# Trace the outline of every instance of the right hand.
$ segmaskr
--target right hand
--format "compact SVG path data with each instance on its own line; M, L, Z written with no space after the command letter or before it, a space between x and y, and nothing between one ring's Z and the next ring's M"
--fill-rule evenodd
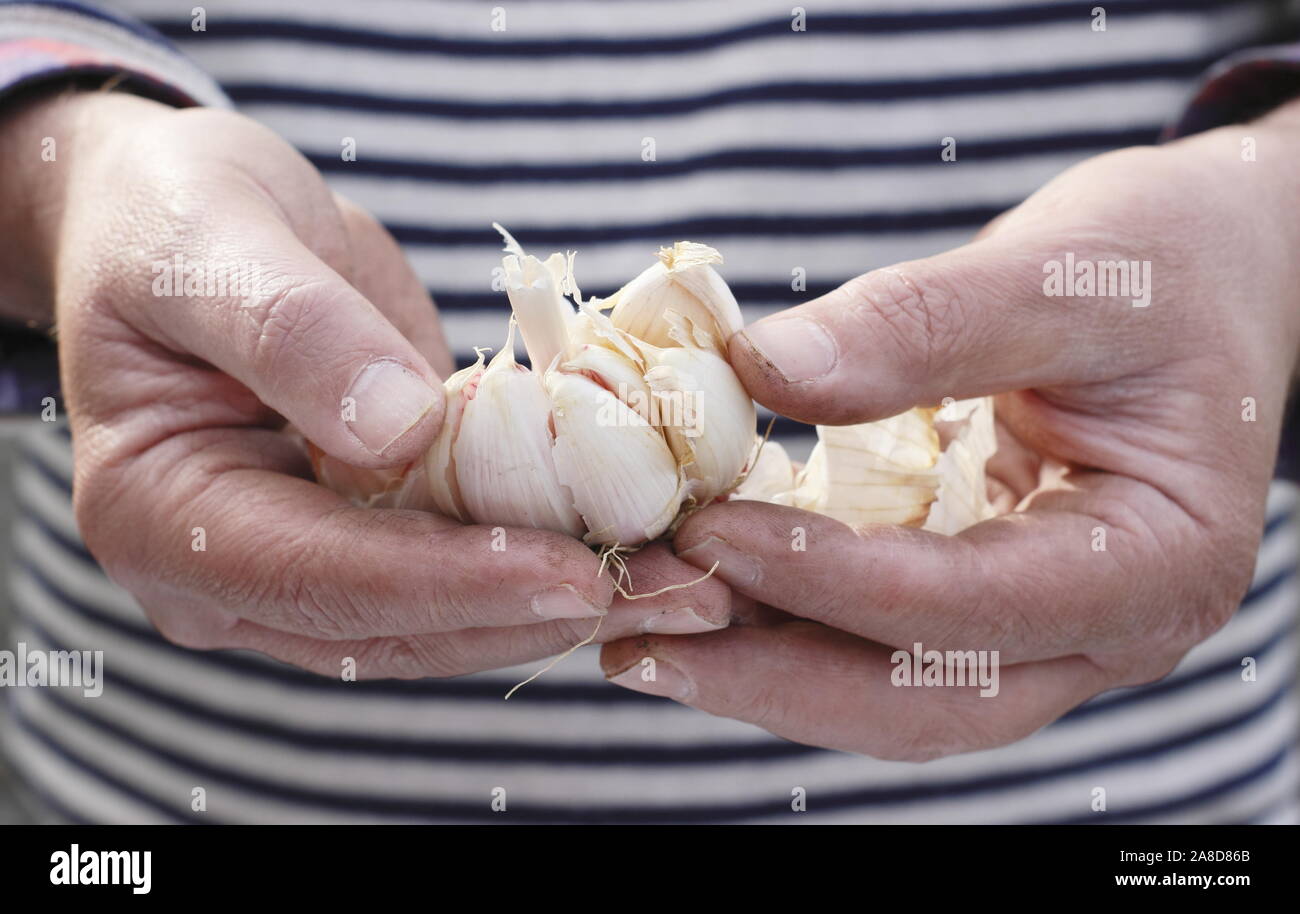
M463 525L423 512L357 508L312 481L303 450L284 430L286 420L336 460L362 468L400 467L420 457L437 433L444 408L440 378L453 368L432 303L391 237L366 213L331 193L315 170L282 140L245 117L211 109L178 110L125 94L81 93L34 99L0 123L0 161L17 166L0 180L0 199L12 204L0 227L24 245L0 255L0 294L7 316L48 323L51 297L57 322L63 390L74 438L76 517L87 545L110 576L131 592L167 639L196 648L250 648L327 675L339 675L345 657L355 658L359 677L447 676L522 663L554 654L589 636L601 615L600 641L651 631L686 633L719 629L730 620L730 590L716 580L635 603L617 599L593 552L575 539L547 531L509 528L503 551L493 551L492 527ZM252 294L157 296L158 265L179 259L189 268L258 270ZM629 564L640 592L695 579L700 573L659 545L634 555ZM56 138L57 161L41 161L44 136ZM343 398L355 397L355 421L344 421Z

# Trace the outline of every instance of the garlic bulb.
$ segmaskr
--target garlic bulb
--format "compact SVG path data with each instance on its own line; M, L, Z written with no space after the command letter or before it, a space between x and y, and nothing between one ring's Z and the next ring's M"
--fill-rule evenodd
M513 313L505 346L485 365L483 356L445 381L446 415L438 436L420 464L403 471L339 471L318 460L318 478L362 504L389 507L415 504L462 522L536 527L580 537L593 546L636 546L665 534L686 512L728 495L743 475L756 446L754 405L726 361L726 338L741 325L738 305L713 266L722 260L714 249L685 241L660 253L659 261L609 301L583 302L573 276L573 254L553 254L543 260L528 254L502 229L507 246L503 262L506 291ZM533 366L520 366L513 356L516 329Z
M512 312L505 345L486 365L483 356L445 380L446 410L442 427L424 458L405 468L377 471L349 467L309 446L318 480L361 505L434 511L463 523L535 527L579 537L593 546L635 547L669 532L689 512L729 496L790 505L851 522L900 523L952 533L992 515L984 488L984 464L996 448L990 399L961 401L937 417L935 409L916 409L882 421L847 427L818 427L819 441L805 467L798 471L778 443L758 444L754 404L727 361L727 341L743 324L738 304L715 268L722 258L709 246L683 241L660 251L656 262L608 299L584 302L573 275L574 255L554 253L544 260L528 254L498 225L505 240L504 277ZM532 366L520 366L513 354L517 329Z

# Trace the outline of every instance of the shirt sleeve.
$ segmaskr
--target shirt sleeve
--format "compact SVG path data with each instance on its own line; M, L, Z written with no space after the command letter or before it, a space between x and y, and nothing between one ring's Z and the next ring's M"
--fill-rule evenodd
M1252 49L1233 55L1219 62L1206 73L1178 119L1165 129L1163 139L1172 139L1235 123L1250 121L1300 95L1300 43ZM1300 394L1293 391L1286 412L1280 443L1276 475L1300 483Z
M156 32L143 24L89 5L58 0L0 0L0 104L4 96L37 81L78 76L117 77L131 84L132 89L176 105L229 106L229 102L216 83Z
M179 107L198 105L228 107L230 102L215 82L181 54L165 38L143 24L87 4L53 0L0 0L0 108L17 91L42 82L71 79L117 79L122 88ZM59 398L57 350L47 334L21 328L0 325L0 413L36 415L49 397Z
M1250 49L1228 57L1214 65L1203 77L1177 120L1164 129L1163 139L1172 139L1235 123L1252 120L1300 95L1300 43Z

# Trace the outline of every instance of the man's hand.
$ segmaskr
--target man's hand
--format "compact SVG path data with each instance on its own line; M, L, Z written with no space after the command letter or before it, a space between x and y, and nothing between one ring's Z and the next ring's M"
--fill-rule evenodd
M614 682L752 723L792 740L889 758L923 759L1004 744L1026 736L1101 690L1158 679L1232 615L1250 581L1299 335L1300 172L1292 152L1300 135L1275 121L1218 131L1160 148L1135 148L1098 157L1066 172L959 250L863 275L823 298L760 321L730 341L736 371L757 399L775 411L808 422L843 424L879 419L921 404L993 394L1007 438L989 473L1025 499L1018 509L951 537L884 525L853 527L787 507L740 501L712 507L689 519L675 536L678 555L704 569L720 561L718 575L739 593L792 614L769 624L692 637L641 637L605 646L601 663ZM981 699L978 688L894 688L891 654L920 642L926 650L1000 651L1000 693ZM1134 280L1150 265L1150 285L1066 296L1045 294L1048 264L1062 267L1073 262L1136 261ZM1063 480L1039 474L1045 457L1070 467ZM1258 162L1242 157L1244 135L1257 143ZM806 530L806 552L790 548L795 527Z
M330 192L306 160L267 130L238 115L214 110L176 110L132 96L82 93L36 99L0 123L6 237L23 239L0 263L7 315L48 324L48 299L54 297L64 394L74 436L76 513L87 545L109 574L132 592L164 635L185 646L251 648L328 675L339 675L344 657L355 658L360 677L452 675L548 657L590 635L600 616L604 639L645 631L696 632L720 628L730 616L730 591L716 580L690 590L688 610L680 590L634 603L618 602L593 553L577 540L541 530L507 529L503 540L489 527L463 526L423 512L359 509L314 483L301 445L284 431L286 420L335 459L363 468L401 467L420 457L437 433L444 407L440 380L452 367L432 303L392 239L373 218ZM641 591L694 579L699 573L661 546L641 553L629 564ZM224 279L227 286L184 287L195 272ZM41 157L45 136L55 139L56 161Z

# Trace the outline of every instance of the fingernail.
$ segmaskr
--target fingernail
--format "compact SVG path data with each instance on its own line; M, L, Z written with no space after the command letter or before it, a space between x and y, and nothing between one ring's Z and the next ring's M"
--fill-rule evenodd
M421 420L436 403L436 393L427 382L396 361L389 359L379 359L367 365L354 381L347 395L352 401L354 416L349 421L349 427L367 449L378 456Z
M664 611L644 619L639 623L639 632L645 634L693 634L719 630L726 627L725 623L715 623L702 618L690 607L681 607Z
M759 584L762 574L762 566L755 558L740 551L716 536L709 536L700 543L677 553L679 558L692 558L692 564L708 570L715 562L719 563L717 574L726 581L734 586L751 586Z
M798 382L818 379L830 373L838 361L838 350L833 339L821 325L809 319L800 316L761 321L744 330L743 335L758 355L778 371L787 382Z
M652 663L645 663L639 661L621 673L608 677L608 681L619 686L647 694L674 699L678 701L687 702L694 697L696 690L695 683L687 673L670 662L649 657Z
M531 600L532 611L540 618L546 620L592 618L607 615L607 610L592 603L583 597L571 585L561 585L537 594Z

